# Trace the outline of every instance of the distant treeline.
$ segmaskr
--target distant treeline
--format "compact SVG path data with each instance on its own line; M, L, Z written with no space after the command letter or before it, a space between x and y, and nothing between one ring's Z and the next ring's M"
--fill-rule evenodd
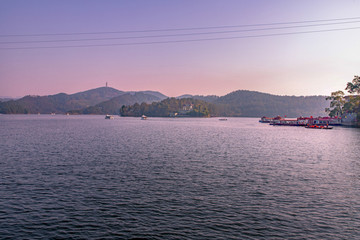
M324 110L328 104L324 96L294 97L296 96L278 96L251 91L247 91L239 90L222 97L213 97L209 98L201 96L194 96L191 98L179 99L171 98L158 102L150 104L136 104L129 106L123 106L120 110L120 115L125 116L139 116L143 115L161 117L175 116L173 114L181 112L182 107L188 104L194 104L194 110L186 116L196 116L200 117L204 116L245 117L277 116L278 115L290 117L309 116L322 116L326 113ZM202 100L207 99L209 102Z
M330 105L325 96L311 96L303 97L274 95L253 91L241 90L235 91L224 96L197 96L187 95L177 98L168 98L164 95L158 92L149 91L137 92L124 92L108 87L103 87L69 95L64 93L46 96L27 96L17 100L13 100L4 102L0 102L0 113L5 114L48 114L52 113L63 114L67 113L74 114L121 114L125 116L136 116L143 115L168 117L172 114L178 113L181 115L202 117L207 116L242 117L283 116L291 117L306 116L322 116L326 114L324 109ZM193 105L191 111L179 113L183 106L189 104Z
M196 99L190 98L177 99L175 98L168 98L160 102L154 102L150 104L144 103L139 104L135 103L134 105L128 106L123 105L120 111L120 116L125 116L138 117L144 115L152 117L167 117L171 116L186 117L210 117L210 112L215 111L215 105L207 102Z

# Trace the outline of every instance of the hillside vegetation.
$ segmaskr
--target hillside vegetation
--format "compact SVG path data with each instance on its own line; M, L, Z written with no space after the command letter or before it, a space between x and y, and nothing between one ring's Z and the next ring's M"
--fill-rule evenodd
M183 105L191 104L195 107L193 112L187 116L203 116L246 117L277 116L278 115L290 117L307 116L322 116L326 114L324 110L329 104L325 96L309 96L305 97L287 96L279 96L259 92L243 90L238 90L221 97L215 96L184 95L177 98L166 99L167 97L162 93L154 91L130 92L125 92L109 87L103 87L69 95L64 93L46 96L27 96L17 100L12 100L4 102L0 102L0 113L7 114L67 113L76 114L119 114L121 108L123 116L138 116L140 113L151 116L169 116L177 112L183 108ZM167 100L160 103L163 99Z
M137 103L131 106L123 106L120 110L120 116L127 116L138 117L144 115L152 117L167 117L171 116L192 117L210 117L210 112L215 110L215 105L197 99L189 98L175 99L177 98L168 98L160 102L154 102L150 104L144 103L139 104Z
M79 110L79 113L104 114L104 111L99 111L99 107L102 108L103 106L97 104L104 103L105 108L110 110L110 112L115 114L123 104L132 104L138 101L158 101L167 97L158 92L149 91L142 99L139 95L135 101L128 100L128 97L123 97L124 101L116 105L117 100L115 98L128 93L109 87L103 87L94 89L69 95L70 94L60 93L55 95L43 96L26 96L17 100L12 100L5 102L0 102L0 113L7 114L35 114L40 113L44 114L55 113L65 113L69 111L75 111ZM106 102L114 98L113 102ZM89 108L92 106L97 106L94 108ZM114 108L110 108L112 104Z
M260 117L263 116L277 116L277 115L290 117L307 116L323 116L325 113L325 109L328 104L325 96L309 96L305 97L301 96L300 97L294 96L280 96L257 92L253 91L239 90L226 95L217 99L213 102L218 106L218 111L221 115L226 116Z
M290 117L309 116L323 116L328 102L324 96L297 97L293 96L279 96L251 91L239 90L226 95L222 97L210 96L198 96L184 95L189 98L169 98L159 103L145 104L135 104L131 106L123 106L119 113L124 116L139 116L143 115L161 117L174 116L175 113L181 112L183 107L192 103L194 109L192 113L189 112L186 116L197 116L201 117L206 116L243 117L277 116L278 115ZM209 102L202 100L207 98Z
M124 105L131 105L137 103L149 103L162 100L158 97L159 95L156 96L147 94L141 92L135 93L137 92L133 93L128 93L118 96L107 101L102 102L94 106L91 106L84 109L78 110L73 110L68 112L68 113L73 114L114 114L118 115L121 107Z

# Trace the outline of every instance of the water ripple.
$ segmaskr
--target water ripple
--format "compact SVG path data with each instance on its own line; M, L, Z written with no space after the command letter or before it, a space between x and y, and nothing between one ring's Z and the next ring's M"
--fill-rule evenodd
M356 129L335 128L331 131L317 131L301 128L282 128L257 123L256 119L230 119L224 123L214 119L151 119L145 121L129 118L118 118L108 122L98 116L1 116L0 163L0 238L23 239L55 239L59 238L80 239L352 239L360 237L360 191L359 187L360 173L359 155L360 131Z

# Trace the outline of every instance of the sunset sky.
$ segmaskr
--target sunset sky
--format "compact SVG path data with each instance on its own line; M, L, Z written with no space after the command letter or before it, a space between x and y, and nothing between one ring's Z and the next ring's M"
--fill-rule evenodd
M360 0L305 0L301 1L235 0L131 0L127 1L95 0L78 1L68 0L0 0L0 96L48 95L64 92L69 94L103 86L107 81L110 86L123 91L155 90L169 96L178 96L184 94L217 95L221 96L239 89L252 90L280 95L327 95L336 90L343 89L348 81L360 73Z

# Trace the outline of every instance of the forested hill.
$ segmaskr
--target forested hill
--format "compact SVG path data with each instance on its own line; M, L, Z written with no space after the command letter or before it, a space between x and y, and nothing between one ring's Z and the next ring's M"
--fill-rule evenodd
M309 116L322 116L326 115L325 108L329 106L329 101L327 101L325 96L281 96L268 94L254 91L238 90L217 99L213 102L219 107L219 111L222 115L227 116L261 117L262 116L277 116L277 115L290 117Z
M120 112L124 116L139 116L143 114L150 116L156 116L161 117L174 116L175 113L181 112L183 105L192 104L199 114L192 113L188 112L187 116L205 116L244 117L258 117L267 116L272 117L277 115L290 117L309 116L326 116L325 108L329 106L329 103L324 96L310 96L306 97L286 96L280 96L252 91L243 90L239 90L226 95L222 97L210 96L196 96L186 95L175 98L166 99L160 103L146 104L137 104L130 106L123 106Z
M94 89L69 95L70 94L60 93L55 95L41 96L26 96L20 99L0 103L0 113L30 114L43 113L64 113L69 110L74 109L79 109L87 107L123 94L124 92L113 88L107 87L102 87Z
M126 94L126 92L108 87L102 87L94 89L73 94L60 93L55 95L43 96L26 96L17 100L12 100L4 102L0 102L0 113L7 114L33 114L42 113L46 114L53 113L65 113L72 110L78 110L94 106L102 102L108 101L116 97ZM166 98L166 96L158 92L150 91L144 91L153 96L156 101ZM132 104L135 103L131 101L127 102L125 100L124 104ZM148 101L146 97L144 101ZM142 99L138 100L142 102ZM116 108L118 109L122 106L121 106Z
M84 109L76 110L72 110L67 113L74 114L114 114L118 115L121 107L124 105L132 105L136 103L143 103L141 102L150 103L161 100L163 99L159 98L163 96L156 94L154 95L146 94L143 92L136 92L132 93L126 93L111 99L107 101L102 102L94 106L91 106Z
M162 93L153 91L131 92L125 92L109 87L98 88L73 94L60 93L55 95L43 96L27 96L17 100L12 100L4 102L0 102L0 113L7 114L33 114L42 113L46 114L53 113L63 113L70 112L74 114L118 114L122 105L130 106L136 103L141 104L142 102L149 103L162 100L167 97ZM197 96L185 95L186 99L192 99L201 100L196 103L206 107L211 116L243 117L280 116L294 117L303 116L322 116L326 115L325 108L329 107L329 103L324 96L309 96L305 97L289 96L281 96L268 94L254 91L238 90L221 97L215 96ZM159 112L155 107L166 107L163 105L156 105L151 108L154 112ZM181 95L178 100L182 99ZM173 112L174 109L168 112Z
M159 102L154 102L150 104L146 103L142 103L140 104L136 103L130 106L123 106L120 110L120 115L125 116L138 117L144 115L152 117L167 117L171 116L184 117L209 117L211 112L215 112L215 105L197 99L191 98L183 98L179 99L173 98L168 98Z

